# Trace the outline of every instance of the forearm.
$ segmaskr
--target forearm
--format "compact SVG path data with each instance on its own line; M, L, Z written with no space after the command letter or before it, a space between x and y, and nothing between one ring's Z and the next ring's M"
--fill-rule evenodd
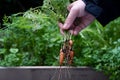
M95 16L98 21L104 26L111 21L120 16L120 6L118 0L82 0L84 1L86 5L85 10L94 16Z

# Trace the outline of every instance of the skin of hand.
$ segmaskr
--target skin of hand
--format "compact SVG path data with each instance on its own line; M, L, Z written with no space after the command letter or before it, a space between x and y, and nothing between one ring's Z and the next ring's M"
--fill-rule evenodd
M66 19L64 24L60 22L58 24L60 28L60 31L63 35L64 33L65 32L63 31L68 30L71 34L76 35L83 29L87 26L92 22L93 22L94 19L95 21L95 17L86 11L85 12L85 8L86 4L81 0L78 0L70 4L67 8L69 12L69 13Z

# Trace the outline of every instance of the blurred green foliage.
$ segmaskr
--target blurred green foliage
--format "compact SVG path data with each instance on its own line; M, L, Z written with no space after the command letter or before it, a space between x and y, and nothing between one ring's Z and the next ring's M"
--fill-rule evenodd
M24 13L20 13L14 14L10 16L5 16L3 20L6 27L4 29L0 29L0 66L50 66L59 65L58 62L59 56L59 52L63 38L59 31L59 27L58 27L57 23L59 19L63 21L64 21L66 16L67 16L67 10L65 9L70 2L69 0L44 0L44 5L36 8L32 8ZM102 71L108 75L110 75L110 80L119 80L120 76L120 69L119 71L120 65L120 34L119 36L120 30L120 18L117 19L111 22L105 27L104 27L96 20L90 25L85 29L80 32L78 36L74 36L72 39L74 40L74 48L75 54L73 66L88 66L100 71Z

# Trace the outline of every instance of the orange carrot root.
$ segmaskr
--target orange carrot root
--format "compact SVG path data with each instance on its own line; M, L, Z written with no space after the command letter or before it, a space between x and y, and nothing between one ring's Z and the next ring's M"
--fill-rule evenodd
M61 49L60 52L59 61L60 67L63 63L65 55Z

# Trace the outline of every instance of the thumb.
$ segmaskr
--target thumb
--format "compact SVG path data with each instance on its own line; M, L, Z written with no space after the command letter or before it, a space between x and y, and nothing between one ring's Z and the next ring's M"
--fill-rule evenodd
M70 12L67 17L63 26L64 27L62 28L66 30L70 28L73 23L79 12L76 8L76 7L73 6L70 10Z
M73 29L73 31L70 31L75 35L77 35L80 31L86 27L92 22L95 20L95 17L88 13L87 14L87 15L80 18L81 20L80 19L80 24Z

